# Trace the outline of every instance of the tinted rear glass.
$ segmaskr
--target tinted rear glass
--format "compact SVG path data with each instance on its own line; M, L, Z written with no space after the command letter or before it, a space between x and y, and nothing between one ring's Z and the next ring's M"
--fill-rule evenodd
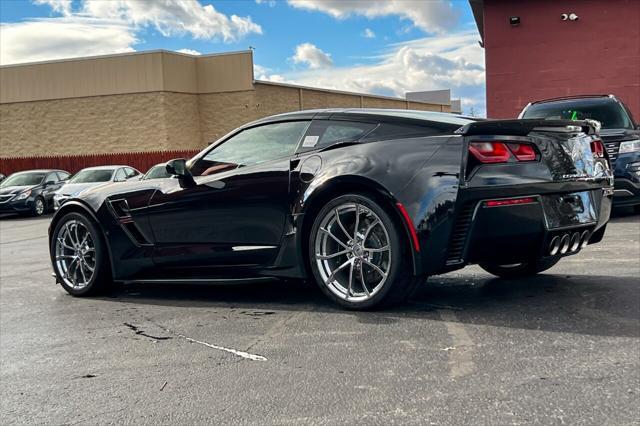
M576 120L591 119L599 121L604 129L628 129L632 128L631 122L625 110L615 101L611 99L594 99L592 100L582 100L568 101L548 102L531 105L524 113L523 118L530 119L541 119L552 120L559 119Z

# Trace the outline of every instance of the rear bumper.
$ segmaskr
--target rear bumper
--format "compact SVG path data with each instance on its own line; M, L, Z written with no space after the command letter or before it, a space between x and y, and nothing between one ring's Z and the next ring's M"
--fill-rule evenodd
M483 196L465 201L456 220L452 231L444 271L456 269L470 263L490 263L503 264L518 263L548 257L559 257L572 255L577 253L588 244L600 241L605 226L609 219L612 206L612 188L598 188L580 192L589 194L592 212L571 215L549 201L576 193L570 192L547 194L520 194L516 197L530 197L536 200L525 204L490 207L485 201L508 197L493 197Z
M615 180L614 206L631 206L640 204L640 152L627 153L620 154L616 160L614 174Z

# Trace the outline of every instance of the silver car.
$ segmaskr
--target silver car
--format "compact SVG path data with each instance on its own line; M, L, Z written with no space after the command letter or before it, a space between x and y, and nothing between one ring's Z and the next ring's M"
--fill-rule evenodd
M57 209L70 198L75 196L87 189L113 182L120 182L140 180L143 175L133 167L121 165L111 165L109 166L101 166L85 168L81 170L68 180L66 184L59 189L54 195L54 209Z

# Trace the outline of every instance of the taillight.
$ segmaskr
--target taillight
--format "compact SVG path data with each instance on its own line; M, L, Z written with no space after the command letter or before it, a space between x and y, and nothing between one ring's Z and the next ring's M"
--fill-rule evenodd
M483 163L500 163L507 162L511 156L510 152L505 144L500 142L471 142L469 148L469 149L476 159Z
M601 140L594 140L590 143L592 153L593 153L594 157L601 158L603 158L605 149L604 145Z
M471 142L469 146L469 150L477 160L483 163L504 163L509 161L513 155L517 161L523 162L528 161L535 161L537 157L537 152L533 145L525 143L509 142L500 142L492 141L490 142Z
M527 144L523 144L509 143L508 146L511 151L517 159L519 161L534 161L536 158L536 152L532 145Z

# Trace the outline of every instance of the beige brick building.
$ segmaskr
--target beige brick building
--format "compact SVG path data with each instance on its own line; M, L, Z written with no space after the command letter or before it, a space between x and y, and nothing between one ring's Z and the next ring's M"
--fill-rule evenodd
M199 149L238 126L252 120L277 113L306 109L333 107L364 107L414 109L449 112L450 105L408 101L403 99L319 89L254 80L252 52L248 51L216 55L195 56L165 51L153 51L0 67L0 157L25 157L41 155L77 155L97 153Z

